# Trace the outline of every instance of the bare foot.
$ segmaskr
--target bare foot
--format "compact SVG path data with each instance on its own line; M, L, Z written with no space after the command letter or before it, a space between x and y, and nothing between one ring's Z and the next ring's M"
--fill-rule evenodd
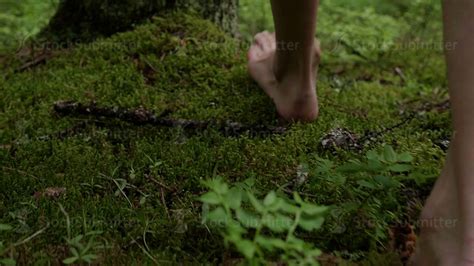
M419 266L435 266L470 265L461 263L461 247L462 239L460 219L457 194L456 182L451 155L448 155L448 159L442 173L425 205L420 218L421 233L417 243L416 253L412 259L410 265Z
M248 54L248 69L251 76L274 102L277 110L281 117L290 121L298 121L309 122L316 119L319 111L316 90L316 81L317 69L320 59L320 51L319 44L316 40L312 59L311 69L299 71L300 70L290 70L281 75L277 75L275 70L276 68L277 45L274 33L263 32L255 35L255 41L250 48Z

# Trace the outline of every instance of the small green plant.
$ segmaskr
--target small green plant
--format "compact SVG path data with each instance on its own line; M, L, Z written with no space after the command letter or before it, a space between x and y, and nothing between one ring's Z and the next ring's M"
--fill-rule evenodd
M337 171L342 173L357 174L352 176L357 177L357 184L362 187L375 190L386 190L400 186L400 181L405 180L413 180L419 184L423 183L425 181L425 177L414 170L412 163L414 159L412 155L408 152L396 153L392 146L385 145L381 154L374 150L368 151L363 161L357 160L352 160L345 164L337 168Z
M21 48L15 46L21 44L21 41L38 33L48 22L56 10L59 1L55 0L44 1L30 0L19 1L9 0L2 0L2 9L0 12L0 52L6 48L12 49Z
M93 231L87 233L83 235L82 234L78 235L73 238L69 239L67 238L66 240L69 246L70 251L72 256L65 259L63 261L64 264L70 264L83 262L87 263L91 263L99 257L92 253L94 249L102 245L95 241L95 237L102 233L99 231ZM86 240L86 244L82 243Z
M14 259L10 258L2 258L4 254L5 253L6 253L8 249L6 245L2 242L4 241L0 241L0 265L5 265L9 266L12 265L16 265L16 261ZM5 224L0 224L0 232L3 231L10 231L14 228L12 226Z
M69 247L70 252L71 256L63 260L62 262L67 265L75 263L91 263L99 257L95 253L94 255L92 251L103 246L96 240L97 235L103 234L101 231L91 231L84 234L80 234L74 237L71 236L71 228L69 215L61 204L59 204L60 209L66 217L67 235L65 239Z
M426 176L416 170L413 166L414 157L409 152L397 153L391 146L385 145L382 151L373 150L368 152L362 160L351 160L343 165L338 165L329 160L319 159L314 171L312 171L312 190L319 190L323 185L327 189L333 191L334 198L329 200L344 202L344 204L335 206L332 216L334 225L331 226L340 231L354 230L354 226L359 218L358 230L364 230L374 240L380 244L384 243L390 223L396 223L400 221L403 211L399 203L399 191L405 184L401 181L411 180L419 184L426 182ZM346 228L345 221L350 221L349 217L353 217L351 230Z
M230 243L245 257L247 264L252 265L263 264L274 257L277 251L281 260L291 265L319 265L316 259L322 252L312 244L296 237L297 228L310 232L320 228L324 221L323 217L328 207L320 206L306 202L295 192L291 200L272 191L265 196L263 200L259 200L255 194L246 188L252 181L248 180L242 184L230 187L219 178L203 182L210 191L201 196L200 201L204 202L203 211L203 222L220 231L224 238L226 245Z

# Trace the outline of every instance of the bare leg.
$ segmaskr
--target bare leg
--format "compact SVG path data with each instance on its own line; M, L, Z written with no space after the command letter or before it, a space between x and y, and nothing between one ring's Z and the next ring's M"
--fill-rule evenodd
M458 195L460 212L462 239L459 240L462 244L460 251L463 263L470 262L464 265L474 265L474 145L474 36L472 33L474 29L474 1L470 0L444 0L445 37L448 42L452 42L457 44L455 49L447 51L448 77L451 99L453 107L453 114L455 133L453 154L454 158L454 171L458 187Z
M455 136L452 142L451 152L448 158L444 173L438 182L424 209L422 219L442 218L453 221L460 221L453 228L447 229L441 226L423 228L420 240L418 265L474 265L474 114L474 34L474 0L444 0L445 42L453 45L453 49L447 49L446 54L448 69L448 78L453 114Z
M248 68L251 75L273 100L280 115L287 120L313 121L318 115L318 105L316 93L316 75L320 52L319 45L315 39L316 17L319 0L300 0L296 1L280 0L272 0L272 8L276 30L275 34L264 32L257 34L248 54L249 59Z
M421 266L426 266L457 265L457 259L459 256L459 240L461 235L460 228L458 190L455 180L454 166L452 152L453 151L449 151L444 168L432 191L430 196L425 205L420 218L421 234L418 240L416 253L412 261L414 265Z

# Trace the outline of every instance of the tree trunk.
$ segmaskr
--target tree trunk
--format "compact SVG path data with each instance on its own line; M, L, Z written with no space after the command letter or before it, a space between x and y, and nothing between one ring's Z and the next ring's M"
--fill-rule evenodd
M237 22L238 0L61 0L57 11L44 31L42 35L48 37L52 37L63 40L88 41L100 36L108 36L114 33L130 29L134 24L142 22L149 18L162 12L174 9L191 9L195 10L205 18L210 19L227 32L233 35L237 34Z
M198 0L199 6L194 7L199 10L199 7L203 7L200 10L201 14L206 18L209 19L218 25L227 32L233 34L231 35L236 35L238 31L238 0Z

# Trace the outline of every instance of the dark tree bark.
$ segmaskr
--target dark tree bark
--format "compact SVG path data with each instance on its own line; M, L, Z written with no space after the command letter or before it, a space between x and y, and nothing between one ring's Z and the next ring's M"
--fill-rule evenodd
M108 36L114 33L130 29L134 24L139 23L153 16L165 11L175 9L194 9L204 17L211 20L228 32L235 35L237 31L237 22L238 0L62 0L55 15L51 20L48 26L43 32L43 36L52 37L56 37L60 39L77 40L85 41L93 39L99 36Z

